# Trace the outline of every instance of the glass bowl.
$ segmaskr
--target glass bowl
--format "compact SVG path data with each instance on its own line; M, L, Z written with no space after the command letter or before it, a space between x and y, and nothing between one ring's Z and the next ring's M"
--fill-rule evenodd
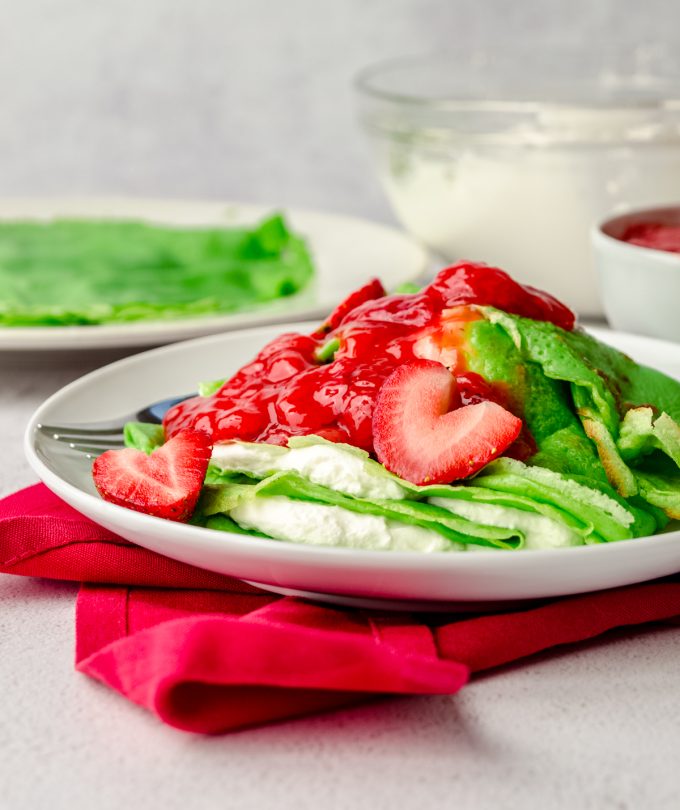
M575 61L533 62L528 58L512 65L496 59L463 68L447 55L396 60L367 68L356 79L359 120L369 139L380 179L395 212L403 227L444 260L469 259L500 266L522 282L546 289L569 304L582 316L602 316L603 310L590 252L589 235L592 225L610 212L677 201L680 180L680 84L643 73L625 75L604 71L595 78Z

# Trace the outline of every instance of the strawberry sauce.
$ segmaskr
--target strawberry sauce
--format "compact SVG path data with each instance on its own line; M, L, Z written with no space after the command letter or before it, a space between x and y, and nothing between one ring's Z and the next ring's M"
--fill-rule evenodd
M503 271L480 264L460 263L441 271L429 286L416 294L384 296L380 284L369 283L361 292L359 305L350 307L343 301L325 323L336 325L332 331L320 329L310 335L288 333L276 338L211 396L191 398L169 409L163 422L168 438L187 426L209 432L214 441L230 439L285 444L290 436L315 434L373 452L372 417L376 397L385 380L399 364L418 358L434 359L444 364L456 375L461 401L495 400L503 405L504 392L477 375L468 373L464 365L465 327L482 316L472 305L490 305L521 316L548 321L569 330L574 326L574 314L558 301L543 292L516 283ZM338 345L331 357L322 362L317 356L328 345Z
M638 223L628 227L621 239L635 245L668 252L680 253L680 224L664 224L663 223Z

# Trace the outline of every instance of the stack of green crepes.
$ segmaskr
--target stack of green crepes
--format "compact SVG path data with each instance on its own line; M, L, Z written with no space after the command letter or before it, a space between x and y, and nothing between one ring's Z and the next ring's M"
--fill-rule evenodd
M514 412L521 416L536 445L524 462L505 456L492 461L473 478L452 485L418 486L399 479L360 449L310 436L292 438L287 447L237 441L216 445L194 523L213 528L297 542L380 549L404 549L426 551L539 548L601 543L646 536L664 530L680 513L680 383L640 364L578 329L569 333L550 323L515 316L490 307L481 307L482 318L467 324L464 348L467 368L491 382L505 384ZM128 444L149 451L164 440L162 427L128 425Z

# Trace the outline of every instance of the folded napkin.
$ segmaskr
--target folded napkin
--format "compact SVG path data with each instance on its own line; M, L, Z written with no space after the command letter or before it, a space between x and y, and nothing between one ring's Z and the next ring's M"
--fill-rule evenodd
M320 606L297 598L279 597L236 580L176 562L136 546L97 526L54 496L44 485L36 485L0 501L0 572L83 581L76 609L76 669L105 683L172 726L197 732L215 733L340 707L385 694L451 694L460 689L474 672L503 664L554 646L591 638L615 627L668 619L680 614L680 577L550 601L513 611L479 616L431 617Z

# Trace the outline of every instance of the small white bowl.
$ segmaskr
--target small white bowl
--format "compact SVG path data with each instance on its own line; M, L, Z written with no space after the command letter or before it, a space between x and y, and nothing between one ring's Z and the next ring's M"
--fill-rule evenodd
M604 309L611 326L617 330L672 340L680 342L680 254L637 245L623 240L623 235L631 225L646 223L680 225L680 204L672 206L637 210L609 218L592 229L592 243Z

